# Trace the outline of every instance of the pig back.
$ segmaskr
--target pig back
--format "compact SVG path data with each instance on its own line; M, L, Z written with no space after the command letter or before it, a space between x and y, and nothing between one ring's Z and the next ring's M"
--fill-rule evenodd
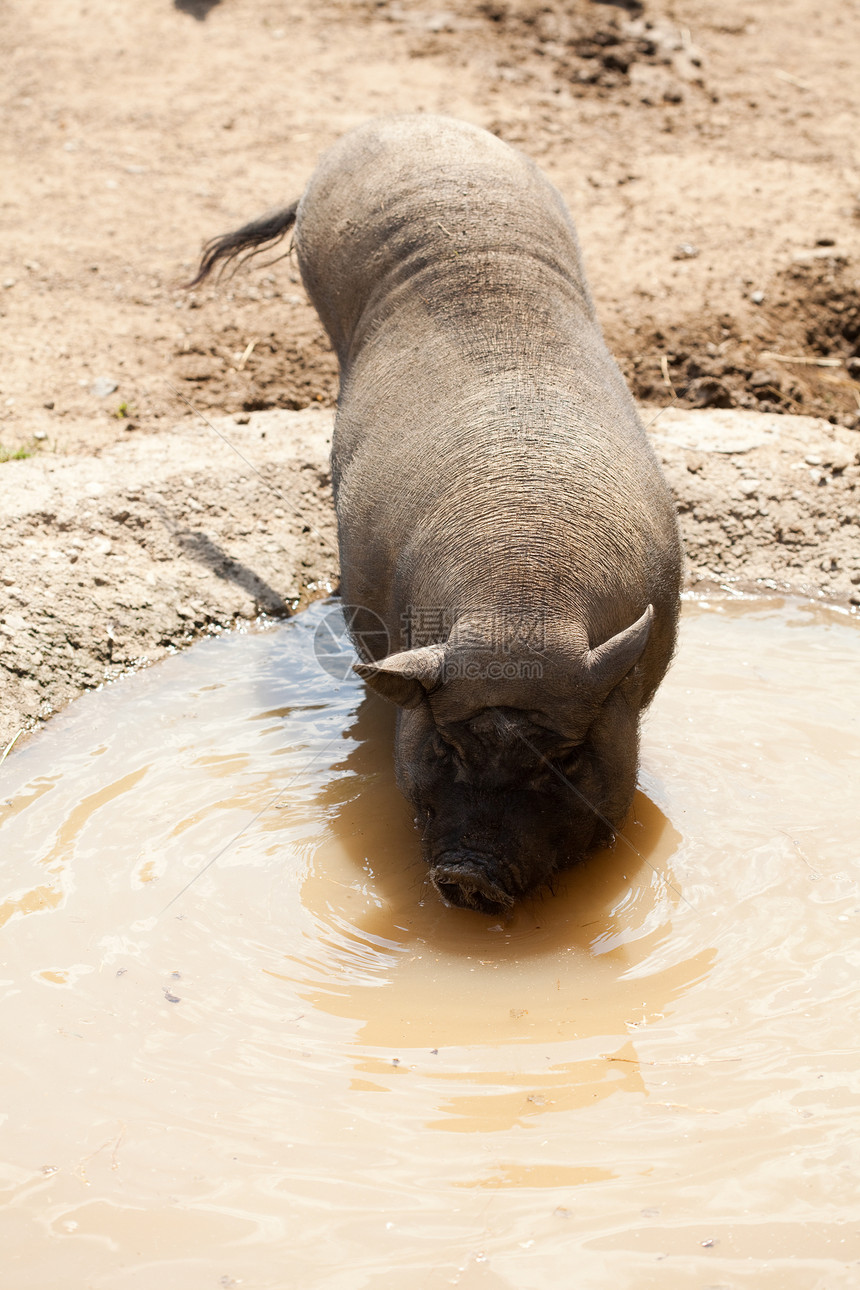
M594 311L586 288L575 232L560 195L528 158L489 133L464 122L438 116L414 115L375 119L343 137L322 158L299 204L295 241L303 279L343 366L372 326L398 306L404 291L438 299L492 286L494 277L504 284L511 276L524 278L523 252L558 285L566 282L592 317Z

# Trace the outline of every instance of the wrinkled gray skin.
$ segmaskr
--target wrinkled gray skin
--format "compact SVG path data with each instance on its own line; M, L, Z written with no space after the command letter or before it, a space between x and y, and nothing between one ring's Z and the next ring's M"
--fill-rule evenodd
M612 835L631 805L637 774L639 719L671 661L678 617L681 558L673 504L620 373L606 349L586 284L574 228L559 193L526 157L481 129L451 119L422 115L378 119L346 135L324 156L298 206L294 239L303 279L339 357L341 384L332 457L344 602L371 610L387 624L391 652L383 658L372 618L358 616L356 642L366 683L400 706L396 740L397 783L415 809L431 880L451 904L500 913ZM403 617L438 629L410 642ZM530 641L521 623L543 623Z

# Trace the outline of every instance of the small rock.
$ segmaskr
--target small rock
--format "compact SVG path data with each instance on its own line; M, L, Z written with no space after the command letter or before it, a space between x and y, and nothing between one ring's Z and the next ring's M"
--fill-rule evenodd
M755 480L743 480L738 483L738 488L741 493L746 496L750 496L757 492L761 485L761 481Z
M4 289L9 289L15 286L17 279L10 277L3 280L3 285L2 283Z
M107 397L118 389L118 382L109 377L98 377L90 386L90 393L96 397L101 398Z
M779 390L781 383L780 375L770 370L762 369L758 369L754 371L749 379L749 384L750 388L758 390L768 387Z
M38 430L34 432L34 439L38 441L43 441L47 439L47 433L43 430Z
M806 454L804 459L807 464L811 466L817 466L821 465L823 460L821 454L814 452L810 452Z
M850 579L850 580L853 585L860 585L860 570L853 572Z
M763 303L765 298L765 293L759 289L750 294L750 301L758 306Z
M700 253L698 248L689 243L682 242L677 246L673 255L673 259L678 260L697 257Z
M44 402L43 407L48 410L53 410L55 406L54 400L51 400Z
M454 25L451 15L444 13L439 13L431 17L425 21L425 29L432 33L437 34L443 32L449 32L454 30Z
M821 247L832 247L836 245L836 242L834 238L829 236L823 236L816 239L816 246Z
M8 633L9 631L17 633L23 632L29 630L29 625L26 619L20 614L10 612L5 615L4 622Z
M731 393L725 384L715 377L703 376L692 381L686 391L686 397L697 407L730 408L734 406L734 400Z
M854 464L856 454L842 444L835 443L822 454L823 463L834 471L841 472Z

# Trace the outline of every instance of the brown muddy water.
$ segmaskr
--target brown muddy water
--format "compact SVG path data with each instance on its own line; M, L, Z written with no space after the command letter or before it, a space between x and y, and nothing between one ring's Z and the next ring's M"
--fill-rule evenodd
M846 616L809 605L775 602L688 603L679 655L645 725L641 789L623 841L565 879L554 896L522 906L510 923L443 907L425 884L409 811L392 784L389 708L320 670L311 647L323 605L268 633L217 638L73 705L0 769L2 1038L0 1285L18 1290L201 1290L220 1287L373 1290L746 1287L809 1290L860 1286L858 772L860 768L860 630Z

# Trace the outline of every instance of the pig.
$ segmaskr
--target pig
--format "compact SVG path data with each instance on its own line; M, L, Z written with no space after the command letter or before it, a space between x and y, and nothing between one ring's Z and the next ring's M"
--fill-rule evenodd
M619 369L606 348L585 277L574 226L559 192L526 156L474 124L422 113L379 118L350 131L324 155L299 201L207 244L195 284L218 264L271 248L291 229L301 276L340 361L340 385L332 452L343 599L349 606L359 674L372 689L398 706L395 757L397 784L414 809L430 881L447 904L499 916L615 835L631 807L637 778L640 718L667 670L676 640L682 560L673 501Z

